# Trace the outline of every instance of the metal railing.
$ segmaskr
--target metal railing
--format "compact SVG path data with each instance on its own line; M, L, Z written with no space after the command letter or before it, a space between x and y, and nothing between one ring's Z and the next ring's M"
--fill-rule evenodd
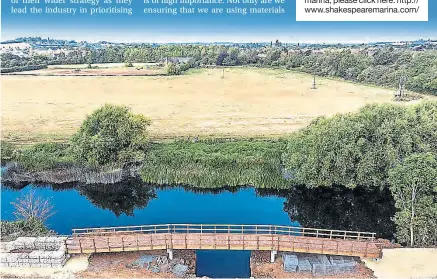
M120 227L111 227L91 228L73 229L73 236L79 237L101 235L128 234L134 233L149 234L167 233L172 234L227 234L282 235L300 236L321 238L338 239L346 239L374 241L376 238L376 233L366 232L309 228L274 225L241 225L219 224L160 224L158 225L124 226Z

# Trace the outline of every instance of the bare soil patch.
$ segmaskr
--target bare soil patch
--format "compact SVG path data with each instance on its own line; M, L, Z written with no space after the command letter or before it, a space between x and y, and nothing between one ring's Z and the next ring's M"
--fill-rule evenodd
M165 256L166 251L155 251L131 252L109 253L104 253L94 254L90 257L89 266L87 270L75 275L80 278L175 278L176 276L170 272L162 272L156 273L141 267L133 268L129 266L143 255L158 255ZM195 250L174 250L174 259L183 259L185 264L189 265L189 270L187 274L195 274Z
M2 138L21 143L59 139L64 140L77 130L87 114L106 103L129 105L135 113L140 113L152 119L151 137L157 139L193 136L210 137L269 137L287 134L307 125L315 117L355 111L367 104L392 102L393 94L392 90L327 79L317 78L318 89L311 90L312 76L298 73L273 70L246 68L225 69L225 78L222 78L222 69L206 69L182 76L130 77L24 76L1 76L2 102ZM105 71L120 71L119 67ZM58 71L73 71L66 69L59 69ZM126 68L122 71L132 71Z
M124 67L117 68L97 68L91 69L85 68L75 69L71 68L51 69L45 69L30 71L19 72L8 74L15 76L151 76L164 75L164 69L143 69L132 67Z

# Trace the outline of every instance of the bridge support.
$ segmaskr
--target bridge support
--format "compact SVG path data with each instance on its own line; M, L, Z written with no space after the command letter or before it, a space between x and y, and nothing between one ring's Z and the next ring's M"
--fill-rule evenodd
M271 263L274 263L275 261L276 256L278 251L274 250L272 250L271 253L271 260L270 258Z
M168 256L169 260L173 260L173 249L169 249L171 248L167 249Z

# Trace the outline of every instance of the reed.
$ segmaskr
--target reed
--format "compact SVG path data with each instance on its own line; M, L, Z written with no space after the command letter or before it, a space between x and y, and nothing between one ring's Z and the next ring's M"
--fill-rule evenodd
M272 140L268 141L256 140L225 141L221 140L208 140L193 142L184 140L171 143L153 143L147 154L140 173L143 182L164 185L186 185L203 188L213 188L243 186L254 186L260 188L286 188L288 184L282 174L281 155L286 143L281 140Z

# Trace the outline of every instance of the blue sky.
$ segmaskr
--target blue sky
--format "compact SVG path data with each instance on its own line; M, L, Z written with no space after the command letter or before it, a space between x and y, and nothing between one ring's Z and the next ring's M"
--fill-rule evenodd
M284 6L286 13L279 15L215 15L211 14L205 15L196 14L192 15L150 15L143 13L143 0L133 0L133 15L129 16L124 14L86 15L77 14L74 16L68 15L26 14L25 15L11 14L11 0L3 0L1 4L2 40L11 39L22 36L35 36L93 41L104 40L126 42L203 42L222 41L245 42L262 42L278 39L283 42L354 42L395 41L404 40L437 38L437 0L429 0L429 22L295 22L295 0L287 0Z

